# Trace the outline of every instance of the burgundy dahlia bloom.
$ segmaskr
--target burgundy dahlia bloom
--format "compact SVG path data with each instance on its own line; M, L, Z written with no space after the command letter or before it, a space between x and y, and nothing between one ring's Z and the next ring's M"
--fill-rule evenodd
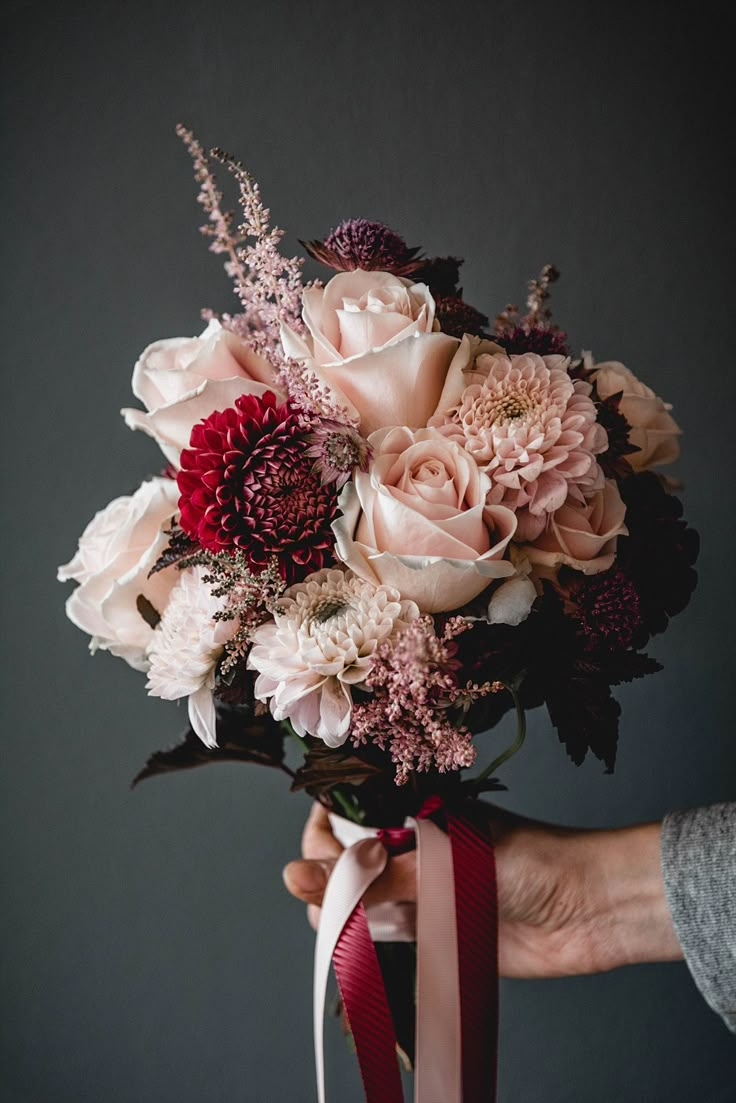
M241 395L232 407L211 414L192 428L190 447L181 453L181 469L177 477L180 492L181 528L204 548L214 552L241 550L248 556L252 570L261 571L275 556L285 578L289 584L331 563L334 540L330 525L336 513L335 485L323 485L309 453L309 437L300 424L298 413L286 402L279 406L273 393L267 391L263 396Z

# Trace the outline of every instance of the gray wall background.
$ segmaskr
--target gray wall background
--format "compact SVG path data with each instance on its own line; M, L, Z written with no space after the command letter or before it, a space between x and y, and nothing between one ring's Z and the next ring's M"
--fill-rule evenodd
M129 374L139 351L154 338L198 332L201 306L230 307L226 280L200 238L189 163L172 130L178 120L239 155L254 172L291 248L350 214L380 218L432 252L463 254L466 295L490 314L524 295L525 280L551 258L563 269L555 304L577 347L623 360L672 401L685 433L682 463L688 518L703 534L700 587L688 611L652 647L665 672L620 692L624 713L617 773L607 778L595 760L575 770L543 714L534 715L527 747L506 771L509 807L570 825L608 825L659 817L669 808L736 798L736 745L732 721L734 592L732 184L729 180L732 19L706 5L434 3L109 3L7 3L2 204L6 225L2 471L5 489L2 790L2 1103L307 1103L313 1099L310 1000L312 933L281 885L280 866L295 853L307 803L267 771L227 765L146 783L132 794L127 784L151 751L173 742L185 718L176 707L145 697L142 678L108 655L87 656L85 638L66 621L54 566L70 557L86 520L113 496L128 492L161 463L153 443L125 429L117 411L129 402ZM499 1098L527 1103L736 1100L736 1042L700 999L683 965L641 967L573 981L503 983ZM332 1099L361 1099L353 1060L334 1026L328 1032ZM509 737L504 729L486 739L488 751Z

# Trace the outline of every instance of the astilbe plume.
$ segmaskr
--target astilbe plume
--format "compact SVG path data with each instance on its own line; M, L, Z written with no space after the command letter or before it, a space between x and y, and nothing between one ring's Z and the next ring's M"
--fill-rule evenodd
M369 742L389 751L396 768L396 784L405 784L411 771L437 770L441 773L473 765L476 753L470 730L452 717L450 709L466 709L469 703L499 688L493 683L459 683L455 638L471 626L461 617L450 617L439 637L431 616L424 616L412 622L393 640L386 641L378 648L365 684L373 691L372 699L353 706L350 734L355 747Z
M207 155L190 130L180 125L176 129L193 158L196 179L200 186L198 200L207 212L209 221L201 230L213 239L210 248L213 252L226 255L225 269L234 282L236 293L243 307L243 315L223 318L225 322L249 342L251 346L278 367L285 360L280 339L281 322L301 332L301 297L304 289L301 274L302 260L296 257L286 258L278 250L284 231L271 225L269 209L263 205L258 184L239 161L221 149L212 149L210 156L226 166L238 185L242 222L233 230L233 213L222 209L222 198Z

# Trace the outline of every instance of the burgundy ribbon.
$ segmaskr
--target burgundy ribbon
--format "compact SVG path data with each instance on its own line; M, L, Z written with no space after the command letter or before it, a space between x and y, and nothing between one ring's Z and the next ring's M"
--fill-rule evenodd
M494 853L491 838L467 817L448 811L445 816L452 850L459 975L462 1103L492 1103L496 1098L498 991L497 932L497 898ZM402 1103L403 1099L394 1032L379 964L362 902L356 905L335 944L333 963L345 1011L355 1043L367 1103ZM414 846L414 832L408 828L382 830L377 835L389 854L401 853ZM417 1103L443 1103L431 1089L423 1091L417 1082ZM417 818L432 816L442 803L435 800L423 807Z

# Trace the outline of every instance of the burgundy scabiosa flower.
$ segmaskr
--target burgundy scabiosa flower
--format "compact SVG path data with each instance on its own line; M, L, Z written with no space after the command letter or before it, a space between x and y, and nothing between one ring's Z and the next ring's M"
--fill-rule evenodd
M493 338L510 354L534 353L541 356L552 355L570 356L567 334L557 326L546 322L529 322L523 321L509 327L497 326Z
M272 391L261 396L241 395L232 407L211 414L192 429L189 448L181 453L181 469L177 478L180 491L181 528L205 549L215 552L241 550L247 555L252 570L261 571L276 556L285 580L290 583L331 563L334 538L330 527L336 512L336 486L323 484L308 452L309 440L298 413L286 402L280 405Z
M372 451L366 440L351 425L323 418L310 432L306 439L309 446L306 453L315 460L314 469L318 475L322 484L335 483L335 490L340 490L351 477L355 469L365 472L368 468Z
M442 331L455 337L462 338L465 333L478 336L486 336L485 329L489 321L488 317L464 301L461 296L452 294L435 297L436 316L439 322Z
M331 231L324 242L317 240L300 242L314 259L338 271L351 271L357 269L368 271L379 270L406 277L423 264L423 260L416 258L420 248L409 248L400 236L380 222L359 218L344 220Z
M563 608L565 613L573 617L585 639L585 649L625 650L640 643L643 625L638 592L624 571L615 566L609 570L593 575L584 575L579 572L563 569L558 577L557 586L563 598Z

